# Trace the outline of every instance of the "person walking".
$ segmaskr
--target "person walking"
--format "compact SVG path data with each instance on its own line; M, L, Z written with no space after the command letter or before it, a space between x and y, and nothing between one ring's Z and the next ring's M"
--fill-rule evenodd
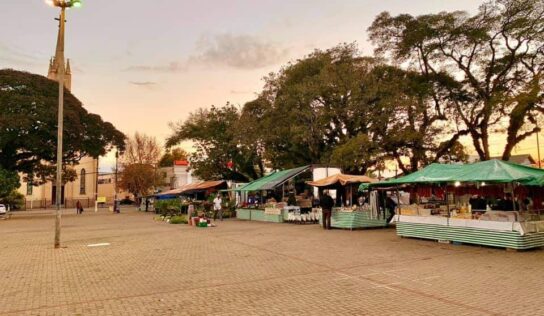
M78 200L76 204L76 210L77 214L82 214L83 210L83 208L81 202Z
M322 217L323 229L331 230L331 225L332 207L334 206L334 202L332 198L330 196L328 191L325 191L322 196L320 200L320 205L322 209Z
M189 203L187 211L187 218L189 225L194 225L193 218L194 213L195 215L195 209L194 205L192 201L189 201Z
M220 194L217 194L213 201L214 213L214 222L218 216L221 222L222 220L223 222L222 205L222 200Z

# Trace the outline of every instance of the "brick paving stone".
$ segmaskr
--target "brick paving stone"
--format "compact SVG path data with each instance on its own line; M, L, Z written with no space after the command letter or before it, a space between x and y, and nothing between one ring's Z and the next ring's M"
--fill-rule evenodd
M10 220L0 221L0 315L13 315L544 315L543 264L544 250L514 253L499 249L446 245L428 241L397 238L394 229L354 231L335 230L325 231L316 226L249 222L230 220L220 223L218 227L203 229L154 221L152 214L123 209L122 214L113 214L106 211L88 212L82 215L66 214L63 218L63 249L52 249L54 217L51 211L16 213ZM103 247L87 247L97 243L111 243Z

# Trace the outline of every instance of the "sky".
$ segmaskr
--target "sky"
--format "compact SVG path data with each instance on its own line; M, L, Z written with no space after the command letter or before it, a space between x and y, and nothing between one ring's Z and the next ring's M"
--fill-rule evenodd
M239 106L253 99L263 86L262 78L269 73L277 71L288 62L303 57L317 48L326 49L343 42L357 42L363 54L372 55L372 45L367 40L366 31L376 15L386 10L393 14L406 13L415 15L456 10L475 12L482 1L472 0L335 0L136 0L82 0L83 7L69 10L67 17L66 57L71 59L72 72L72 92L81 100L88 111L99 114L129 136L137 131L155 136L161 143L171 132L169 123L186 119L189 113L201 107L224 104L228 101ZM46 5L43 0L0 0L0 68L11 68L47 75L48 60L54 53L57 33L56 10ZM518 153L537 150L534 142L525 142L517 149ZM502 148L502 137L494 139L493 154L499 154ZM111 164L111 155L103 160ZM190 144L183 144L188 150Z

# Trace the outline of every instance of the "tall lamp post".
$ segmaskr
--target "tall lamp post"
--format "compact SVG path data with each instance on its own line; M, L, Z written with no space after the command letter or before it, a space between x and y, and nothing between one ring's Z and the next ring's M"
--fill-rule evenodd
M54 245L55 248L60 248L61 221L62 177L63 138L63 119L65 72L64 46L65 24L65 19L66 9L68 8L81 6L81 0L46 0L45 2L51 6L60 8L59 27L59 31L56 55L56 63L58 67L59 97L58 116L57 145L57 158L56 181L56 196L55 200L56 208L55 230Z

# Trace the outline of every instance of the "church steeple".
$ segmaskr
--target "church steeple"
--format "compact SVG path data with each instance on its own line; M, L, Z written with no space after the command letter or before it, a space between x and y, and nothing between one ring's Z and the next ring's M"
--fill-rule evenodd
M55 56L50 60L48 74L48 78L52 80L59 81L59 66L64 64L65 70L64 81L64 85L66 89L71 90L71 86L72 78L71 69L69 59L67 61L61 60L62 52L62 47L64 47L64 43L61 35L60 24L59 22L59 30L58 34L57 41Z

